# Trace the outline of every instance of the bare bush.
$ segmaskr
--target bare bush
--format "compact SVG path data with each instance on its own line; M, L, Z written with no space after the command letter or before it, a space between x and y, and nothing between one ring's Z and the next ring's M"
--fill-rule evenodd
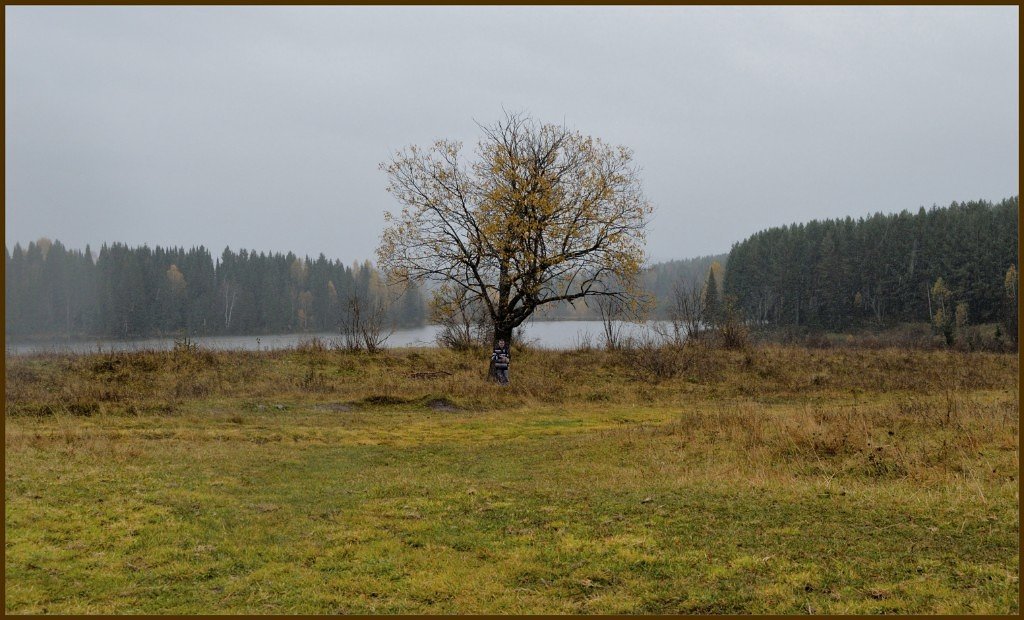
M173 338L173 346L172 351L177 355L193 355L199 352L199 345L187 336Z
M684 348L682 344L653 337L647 336L635 340L629 348L622 350L624 360L627 368L634 378L650 382L655 382L676 377L683 371L686 365L683 353Z
M750 337L749 330L740 317L739 314L731 304L727 304L723 312L716 331L719 342L724 348L732 350L746 350L750 345Z
M602 324L602 334L601 338L604 346L608 351L619 350L628 346L630 338L623 333L623 322L627 317L627 308L623 300L615 297L598 297L595 302Z
M365 350L370 353L375 353L381 349L393 332L384 328L387 312L387 306L382 298L372 302L363 299L357 293L349 298L347 305L347 311L341 322L342 345L344 349L351 351L358 351Z
M491 332L487 311L479 301L471 299L463 289L455 290L449 286L444 286L435 292L431 304L431 318L440 328L436 338L437 344L442 347L459 351L488 346Z
M577 352L588 352L593 351L595 347L593 341L593 337L588 333L582 332L578 332L574 340L574 343L570 350Z
M701 285L699 282L694 282L689 287L683 288L676 286L673 291L670 312L670 319L673 329L673 340L678 344L688 340L692 341L700 339L704 331L705 311Z
M321 338L315 337L304 339L299 341L296 346L297 351L305 353L316 354L324 353L328 350L328 346Z

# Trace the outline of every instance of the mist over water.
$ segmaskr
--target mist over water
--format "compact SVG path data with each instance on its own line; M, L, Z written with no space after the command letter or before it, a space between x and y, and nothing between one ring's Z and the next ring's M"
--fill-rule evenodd
M115 351L173 350L175 337L124 340L91 339L42 342L6 343L6 355L25 355L41 353L73 353L80 354ZM526 345L546 349L569 349L586 344L602 346L605 328L601 321L537 321L524 324L524 339ZM214 336L190 336L190 341L203 348L226 351L231 350L247 351L292 349L304 341L317 338L329 346L336 343L340 346L343 337L336 332L321 332L266 335ZM437 347L436 336L440 327L433 325L395 330L384 344L385 348L418 347ZM657 336L657 328L672 329L669 321L649 321L645 323L615 322L623 337ZM523 343L513 343L513 349Z

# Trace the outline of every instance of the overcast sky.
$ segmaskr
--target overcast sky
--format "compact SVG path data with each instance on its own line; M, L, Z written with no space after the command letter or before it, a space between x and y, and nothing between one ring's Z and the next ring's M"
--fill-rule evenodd
M421 7L5 7L6 12L6 244L48 236L75 248L115 241L136 244L246 248L352 260L373 258L386 209L396 209L377 165L400 147L451 137L475 145L479 122L490 124L506 109L527 111L540 121L560 123L635 151L647 195L657 209L647 242L653 261L727 252L733 243L762 228L799 221L889 212L973 199L997 200L1019 193L1018 7L730 7Z

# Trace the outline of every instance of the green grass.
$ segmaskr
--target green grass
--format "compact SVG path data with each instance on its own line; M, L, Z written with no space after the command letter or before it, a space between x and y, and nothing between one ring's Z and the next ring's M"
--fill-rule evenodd
M274 354L143 354L79 357L7 358L5 611L14 613L1015 613L1019 610L1019 538L1017 362L1013 356L935 352L813 352L796 348L768 347L744 353L706 350L675 378L641 382L628 354L523 352L508 390L486 383L474 357L439 351L393 351L374 357L311 351ZM454 373L425 380L409 377L425 367Z

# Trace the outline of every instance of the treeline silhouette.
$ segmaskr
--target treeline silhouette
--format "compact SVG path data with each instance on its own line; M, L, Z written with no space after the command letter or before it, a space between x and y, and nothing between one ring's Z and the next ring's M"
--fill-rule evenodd
M654 298L653 318L670 319L676 309L674 305L677 293L685 293L695 286L704 287L708 281L709 272L717 262L719 269L727 266L728 254L702 256L680 260L672 260L652 265L644 271L642 278L643 288Z
M1018 197L1012 197L995 204L985 201L953 203L948 207L920 208L917 213L879 214L856 220L848 217L770 228L734 245L728 257L723 288L746 319L755 324L778 326L802 326L835 330L868 325L886 326L901 322L949 322L955 307L967 323L976 324L1000 321L1016 330L1016 280L1018 248Z
M369 261L348 266L320 255L316 260L285 254L226 249L216 260L205 247L173 248L104 244L95 256L88 245L84 250L67 249L60 241L42 238L23 249L19 243L5 253L6 335L13 337L86 337L131 338L165 335L229 335L336 331L350 313L352 299L358 299L365 311L382 301L386 309L385 324L396 327L423 326L429 319L428 295L423 289L389 290L380 274ZM725 262L725 254L657 263L644 270L642 284L657 302L652 316L666 319L671 295L676 287L703 281L713 261ZM584 303L562 303L539 314L539 319L599 319L597 309Z
M639 284L644 293L650 297L651 305L647 308L648 318L666 320L672 317L674 299L677 291L686 291L695 286L703 286L707 281L709 271L715 262L724 267L728 254L702 256L686 259L677 259L652 264L641 271ZM602 317L594 300L571 303L563 302L539 309L536 317L541 320L600 320Z
M380 304L386 309L385 322L395 326L423 325L426 309L420 289L389 290L378 271L368 262L349 266L321 255L315 260L288 254L226 249L215 261L206 247L172 248L130 247L122 243L104 244L94 258L89 246L83 251L66 249L61 243L43 238L24 249L18 244L5 255L6 333L11 336L86 336L124 338L163 335L250 334L337 330L354 302L362 304L363 312Z
M708 286L710 270L723 285L722 299L750 324L835 330L926 321L949 333L954 321L976 324L1000 322L1011 337L1016 336L1018 197L995 203L980 201L857 219L832 219L766 229L737 244L726 254L656 263L643 271L641 285L653 299L650 318L670 318L681 292ZM215 260L204 246L188 249L106 244L97 252L66 249L60 242L43 239L5 251L6 334L13 337L101 337L124 338L166 335L254 334L337 331L358 303L364 311L381 307L386 325L398 327L421 326L429 320L429 307L423 289L391 289L369 261L347 265L321 255L315 260L288 254L225 249ZM595 306L560 304L537 314L539 319L600 319Z

